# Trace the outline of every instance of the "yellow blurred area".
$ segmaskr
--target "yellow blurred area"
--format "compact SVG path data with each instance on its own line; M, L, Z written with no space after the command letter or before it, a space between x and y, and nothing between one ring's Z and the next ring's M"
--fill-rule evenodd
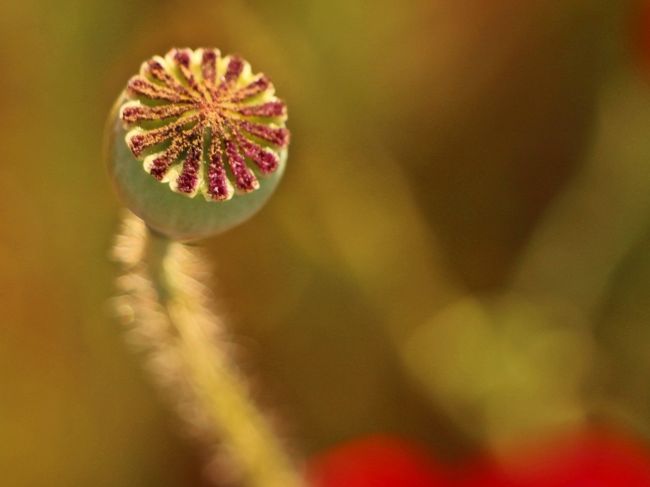
M455 459L484 447L493 448L592 420L619 422L650 441L650 87L630 49L632 2L482 0L288 0L282 3L257 0L58 0L0 0L0 148L0 373L0 485L11 487L118 486L167 487L208 485L202 474L201 454L141 371L141 359L124 345L123 331L109 313L115 272L108 255L121 212L101 157L103 125L111 104L142 60L175 46L216 46L226 53L237 52L273 79L279 95L287 101L292 139L286 176L266 208L242 226L202 243L215 267L215 304L228 322L243 370L251 377L256 398L267 408L298 455L307 457L342 440L377 431L419 439L445 459Z

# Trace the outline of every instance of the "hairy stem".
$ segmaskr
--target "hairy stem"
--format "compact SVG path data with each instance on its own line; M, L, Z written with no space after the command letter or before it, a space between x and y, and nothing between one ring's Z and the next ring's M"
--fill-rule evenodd
M251 400L245 382L229 356L223 334L221 321L209 311L206 285L202 284L201 274L207 271L196 251L183 244L152 234L137 217L130 215L125 220L123 232L116 243L115 256L125 269L118 283L123 293L118 302L119 313L130 322L130 338L148 350L148 364L156 380L191 428L213 448L219 443L221 450L228 454L228 464L249 487L300 487L301 480L279 440L273 432L266 418Z

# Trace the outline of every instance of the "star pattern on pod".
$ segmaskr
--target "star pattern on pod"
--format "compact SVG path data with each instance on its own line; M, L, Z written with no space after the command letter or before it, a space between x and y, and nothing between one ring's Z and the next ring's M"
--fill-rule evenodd
M223 201L232 198L234 193L248 193L259 188L259 177L274 173L280 165L280 151L289 144L289 131L285 126L287 115L286 104L275 96L273 85L264 74L253 74L249 64L238 56L221 56L219 49L194 49L171 49L164 57L155 56L142 64L139 74L129 80L119 114L127 132L125 140L134 157L142 162L144 170L161 183L168 183L171 190L192 197L200 193L208 200Z

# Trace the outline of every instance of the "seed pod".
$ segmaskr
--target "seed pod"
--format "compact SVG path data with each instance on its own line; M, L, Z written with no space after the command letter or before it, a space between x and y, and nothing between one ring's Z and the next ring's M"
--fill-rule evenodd
M286 161L289 132L285 126L287 115L285 103L275 96L273 86L264 74L253 74L248 63L237 56L222 56L217 49L172 49L163 57L155 56L142 64L139 74L131 78L112 110L107 127L107 151L108 165L118 192L126 206L146 222L151 229L176 240L189 240L206 237L226 230L244 221L258 211L273 192L282 175Z

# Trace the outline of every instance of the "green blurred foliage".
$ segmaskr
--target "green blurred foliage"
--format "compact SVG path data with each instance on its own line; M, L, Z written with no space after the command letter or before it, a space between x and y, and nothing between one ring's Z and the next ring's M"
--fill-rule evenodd
M567 417L620 420L650 438L649 351L650 299L650 187L648 126L650 90L629 52L631 2L589 1L363 0L222 0L4 1L0 3L0 51L4 66L0 82L0 328L0 484L13 487L86 485L173 486L202 485L200 451L184 435L140 370L140 359L127 350L109 308L114 270L107 256L120 213L101 159L103 123L112 102L141 61L172 46L212 45L247 57L255 69L269 73L288 104L293 139L286 177L268 206L247 224L204 244L216 268L215 301L230 324L243 369L253 378L257 397L270 409L297 452L307 455L340 440L372 431L389 431L426 441L449 459L522 431L543 431ZM546 401L558 415L538 406Z

